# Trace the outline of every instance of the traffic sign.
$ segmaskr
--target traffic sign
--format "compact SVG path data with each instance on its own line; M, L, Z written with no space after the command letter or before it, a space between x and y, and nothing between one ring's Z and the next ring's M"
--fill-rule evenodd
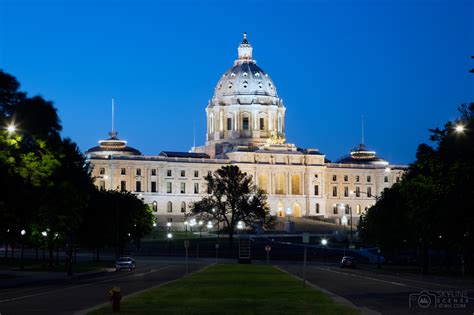
M270 252L271 250L271 246L267 245L266 247L265 245L265 250L266 252Z

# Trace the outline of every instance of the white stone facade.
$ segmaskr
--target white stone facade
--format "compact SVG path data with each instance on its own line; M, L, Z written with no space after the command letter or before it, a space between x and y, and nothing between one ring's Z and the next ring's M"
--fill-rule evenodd
M399 180L407 167L400 165L391 165L368 150L362 145L349 156L335 163L329 163L323 154L313 149L299 149L295 145L286 143L284 126L285 108L270 77L252 60L252 48L245 37L239 48L239 57L218 82L215 92L206 109L207 129L205 146L193 148L191 152L163 152L157 156L143 156L139 151L129 147L113 133L114 146L105 147L106 141L86 152L93 169L92 175L97 186L104 189L125 190L135 193L153 208L159 222L174 221L182 224L185 214L189 213L191 203L199 200L208 193L204 177L224 165L236 165L253 177L255 184L267 192L269 205L272 215L283 217L289 213L295 217L310 216L341 219L352 216L355 220L374 203L383 190ZM116 147L114 143L122 143L123 147Z

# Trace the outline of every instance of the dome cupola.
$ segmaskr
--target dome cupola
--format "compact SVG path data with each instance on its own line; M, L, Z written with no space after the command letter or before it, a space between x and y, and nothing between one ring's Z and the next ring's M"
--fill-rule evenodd
M284 139L284 120L285 108L282 101L279 97L274 83L269 74L259 67L253 57L253 49L244 32L244 37L238 48L238 58L233 64L220 78L215 88L214 93L206 108L207 118L207 145L219 143L228 143L233 145L256 146L260 144L268 143L268 139L277 138Z

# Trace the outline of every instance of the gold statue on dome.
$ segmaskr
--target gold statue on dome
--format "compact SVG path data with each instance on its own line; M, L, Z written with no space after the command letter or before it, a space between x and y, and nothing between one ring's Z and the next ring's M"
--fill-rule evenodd
M270 137L266 140L267 144L271 145L275 145L275 144L279 145L284 144L286 140L285 138L278 135L276 131L272 131Z

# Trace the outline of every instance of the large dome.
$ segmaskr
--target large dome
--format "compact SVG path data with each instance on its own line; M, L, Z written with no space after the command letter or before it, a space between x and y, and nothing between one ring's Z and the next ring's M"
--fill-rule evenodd
M237 61L232 67L225 72L217 84L215 90L214 97L220 97L232 95L260 95L277 97L277 92L273 82L269 75L253 62L243 62L241 63Z
M233 66L224 73L219 80L215 88L214 93L209 105L211 106L220 105L249 104L271 105L282 106L281 101L278 97L276 88L270 76L256 64L256 61L252 59L252 47L247 40L245 33L244 38L238 49L238 59L234 61Z

